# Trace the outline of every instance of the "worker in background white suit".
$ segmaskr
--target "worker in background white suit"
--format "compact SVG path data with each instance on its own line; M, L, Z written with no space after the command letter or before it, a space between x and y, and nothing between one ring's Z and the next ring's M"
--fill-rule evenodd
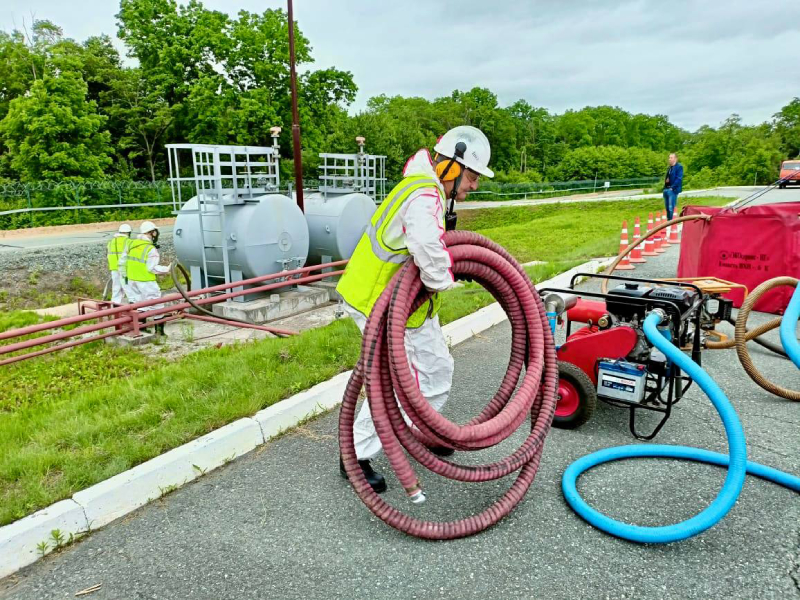
M119 260L130 240L132 229L130 225L126 224L121 224L116 235L107 243L107 255L108 267L110 272L112 288L111 293L111 301L117 304L122 304L125 300L127 295L123 285L122 278L119 271Z
M480 130L470 126L461 126L450 130L437 141L433 160L427 149L422 149L409 159L403 170L403 179L389 194L373 216L369 226L359 242L337 287L346 311L355 321L362 333L372 308L392 277L410 257L419 268L422 282L431 292L442 292L453 287L452 260L443 239L446 230L455 229L455 202L464 199L469 192L477 189L480 176L492 177L493 173L488 167L491 152L488 140ZM405 336L405 347L412 371L416 376L421 393L437 411L441 410L448 398L452 383L453 363L437 314L442 299L435 296L409 318ZM354 423L354 438L356 455L370 485L378 494L386 489L385 479L371 467L370 460L380 452L382 446L373 423L368 403L364 401ZM454 453L448 448L431 448L441 457ZM340 459L341 474L346 475Z
M160 265L160 256L156 245L158 240L159 233L156 225L148 220L141 224L138 236L128 244L120 260L120 268L127 278L127 283L132 303L161 298L161 291L156 277L169 273L169 267ZM156 330L160 335L164 335L164 323L157 323ZM139 310L152 310L163 307L163 304L158 304Z

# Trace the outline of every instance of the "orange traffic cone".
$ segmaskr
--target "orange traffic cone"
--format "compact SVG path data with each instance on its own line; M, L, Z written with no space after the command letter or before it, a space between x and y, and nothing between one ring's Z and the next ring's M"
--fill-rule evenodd
M667 248L671 247L669 240L670 233L672 228L671 224L664 230L662 230L662 247L666 249ZM665 211L662 215L662 222L667 222L668 218Z
M656 234L655 249L656 253L661 254L667 251L663 246L664 240L664 234L663 229ZM655 226L657 227L661 225L663 221L661 211L656 212Z
M680 239L678 233L679 225L675 224L671 227L668 241L670 244L675 245L680 244Z
M655 242L653 237L648 237L645 241L644 245L645 247L642 253L643 256L657 256L658 253L655 250ZM653 214L649 213L647 225L647 232L648 234L652 231L653 227Z
M628 240L628 232L627 221L623 221L622 225L620 245L620 254L627 249L629 245ZM626 256L614 270L632 270L636 268L631 264L628 256Z
M642 249L641 244L633 249L629 255L630 262L633 264L637 264L646 263L646 259L642 255ZM633 241L635 243L639 241L641 237L640 232L640 218L637 216L635 219L634 234Z

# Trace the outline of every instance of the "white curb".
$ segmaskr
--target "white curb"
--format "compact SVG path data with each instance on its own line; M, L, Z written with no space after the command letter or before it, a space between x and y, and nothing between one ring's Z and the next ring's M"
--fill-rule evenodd
M73 500L67 499L56 503L33 514L0 528L0 577L4 577L36 561L43 553L53 549L56 543L51 534L57 529L65 538L88 531L88 523L82 507ZM40 548L41 543L47 543L48 549Z
M0 579L36 561L41 555L37 545L50 539L48 551L53 549L51 532L57 529L67 536L99 528L129 513L196 478L254 449L265 442L312 416L331 409L340 403L351 371L340 374L307 390L258 412L251 418L243 418L73 495L72 499L58 502L36 513L0 528ZM498 303L494 303L444 326L443 330L448 343L452 347L506 320L507 316ZM596 272L610 264L614 258L591 260L540 284L536 287L568 287L572 275L578 272Z
M220 466L254 449L264 441L259 424L251 418L243 418L104 481L74 494L73 500L83 507L91 529L99 528L125 515L175 489L203 474Z
M310 417L333 408L340 403L352 371L347 371L294 396L288 399L280 401L257 413L252 417L260 426L264 441L268 440L293 427Z

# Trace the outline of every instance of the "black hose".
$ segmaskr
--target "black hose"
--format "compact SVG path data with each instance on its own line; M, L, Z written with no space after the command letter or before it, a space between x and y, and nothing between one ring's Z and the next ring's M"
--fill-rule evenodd
M788 359L788 356L781 346L775 344L769 341L765 340L760 337L756 337L751 340L761 346L770 351L783 357ZM737 322L731 318L727 318L726 321L730 324L735 327Z
M174 284L177 290L186 302L193 308L199 312L215 318L221 319L235 323L241 323L247 325L252 325L247 321L228 316L219 315L194 302L192 298L188 296L186 290L180 282L175 269L180 270L189 286L191 285L191 279L189 274L183 266L175 260L170 265L170 273ZM282 334L273 332L273 335L280 337L289 337Z

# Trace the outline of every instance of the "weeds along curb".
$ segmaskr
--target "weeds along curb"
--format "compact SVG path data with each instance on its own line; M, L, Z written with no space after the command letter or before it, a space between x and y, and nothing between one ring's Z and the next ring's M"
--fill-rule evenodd
M5 577L34 562L48 553L64 546L59 540L73 540L116 520L250 451L303 422L335 407L340 403L351 372L347 371L260 411L251 417L243 418L90 487L33 514L0 528L0 578ZM506 315L498 304L494 303L442 327L448 344L452 347L506 320ZM591 260L541 283L536 287L567 287L572 276L579 272L598 272L610 264L613 258Z

